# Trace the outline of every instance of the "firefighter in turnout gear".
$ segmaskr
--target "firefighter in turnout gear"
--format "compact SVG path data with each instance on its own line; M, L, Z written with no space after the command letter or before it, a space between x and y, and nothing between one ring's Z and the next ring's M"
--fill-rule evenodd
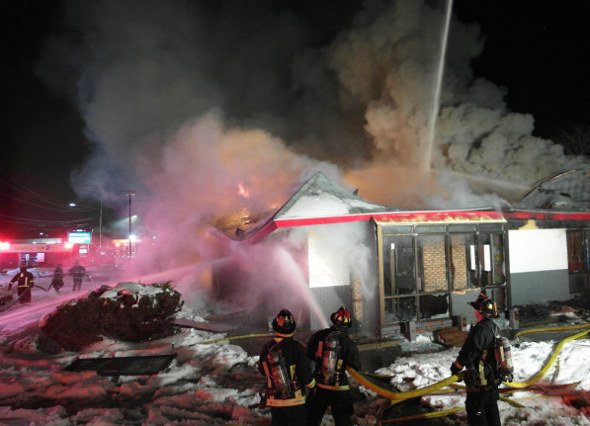
M498 387L501 381L494 366L495 358L496 337L498 333L498 327L492 319L498 317L495 302L486 295L484 289L475 301L469 304L473 306L477 322L472 327L455 361L451 366L451 373L456 374L465 368L466 372L464 378L467 390L467 394L465 402L469 425L500 426L501 422L497 403L499 396Z
M289 310L283 308L272 322L274 337L264 347L260 356L258 367L259 372L267 377L265 406L271 408L272 425L307 426L308 422L308 412L306 404L306 394L315 390L315 383L311 371L311 364L306 356L305 348L302 343L294 339L293 335L296 327L296 323L293 316Z
M55 269L52 278L51 282L49 287L53 287L57 293L58 292L64 284L63 279L63 270L61 264L58 264Z
M360 354L357 347L348 334L352 321L350 312L341 306L337 311L331 314L330 318L333 325L329 328L315 332L310 339L307 346L307 353L309 358L315 361L315 371L314 376L317 383L317 393L310 403L309 411L310 425L320 425L327 407L331 407L331 412L335 422L336 426L353 425L352 418L354 411L352 394L345 369L349 365L356 370L361 370Z
M20 271L10 280L8 288L10 292L12 285L16 283L17 287L17 293L20 304L31 302L31 290L34 285L35 281L33 274L27 270L27 265L25 262L21 262L20 267Z
M68 274L73 277L73 291L81 289L82 281L84 276L87 270L80 264L78 260L75 260L74 265L69 269Z

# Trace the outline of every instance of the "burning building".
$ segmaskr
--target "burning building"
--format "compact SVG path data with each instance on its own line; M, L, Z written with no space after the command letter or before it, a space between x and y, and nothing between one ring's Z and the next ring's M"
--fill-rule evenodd
M279 209L268 218L257 223L242 219L236 222L251 228L236 227L232 235L238 244L228 259L214 270L214 290L217 296L244 301L253 295L256 303L249 308L270 314L285 305L298 314L300 324L314 329L325 324L325 317L341 305L347 306L353 313L360 332L372 337L383 338L398 334L408 324L426 330L451 324L454 317L471 317L472 313L468 304L483 287L491 295L508 319L515 306L557 300L566 300L587 289L590 266L587 241L590 213L580 210L582 204L569 204L575 211L555 211L547 203L546 197L555 197L546 187L561 188L587 179L588 172L573 171L541 183L522 200L518 207L501 211L486 209L403 211L367 202L355 194L338 187L321 173L314 175ZM569 192L569 199L583 200L583 196ZM564 192L557 191L561 200Z

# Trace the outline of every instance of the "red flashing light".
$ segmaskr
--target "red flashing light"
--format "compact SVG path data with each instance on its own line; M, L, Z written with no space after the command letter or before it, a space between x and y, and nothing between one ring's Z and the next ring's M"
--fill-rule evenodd
M10 242L0 242L0 251L8 251L10 248Z

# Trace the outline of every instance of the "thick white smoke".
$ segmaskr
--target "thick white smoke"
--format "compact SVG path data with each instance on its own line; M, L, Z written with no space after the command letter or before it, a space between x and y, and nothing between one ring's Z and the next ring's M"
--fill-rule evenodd
M212 226L219 218L246 207L255 217L280 206L304 176L320 169L337 181L341 173L349 186L359 188L361 197L397 208L433 208L502 205L507 194L523 192L537 180L581 160L566 157L559 145L532 136L534 121L530 115L510 113L503 100L506 90L485 79L474 79L469 62L481 53L485 43L477 25L451 20L440 112L434 141L432 174L422 174L418 168L427 144L426 135L446 4L413 0L366 1L349 24L326 43L317 42L316 32L300 9L286 10L280 2L256 1L193 2L186 0L103 0L91 1L65 1L66 25L49 40L38 73L59 92L74 96L86 121L86 134L94 142L96 154L76 176L81 186L113 190L112 199L125 198L120 188L137 188L135 207L149 230L158 235L159 249L175 261L185 258L215 258L222 251Z

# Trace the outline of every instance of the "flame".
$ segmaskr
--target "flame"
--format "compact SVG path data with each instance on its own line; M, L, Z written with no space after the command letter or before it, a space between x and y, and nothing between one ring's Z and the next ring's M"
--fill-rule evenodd
M238 185L238 192L242 197L247 199L250 198L250 193L240 182Z

